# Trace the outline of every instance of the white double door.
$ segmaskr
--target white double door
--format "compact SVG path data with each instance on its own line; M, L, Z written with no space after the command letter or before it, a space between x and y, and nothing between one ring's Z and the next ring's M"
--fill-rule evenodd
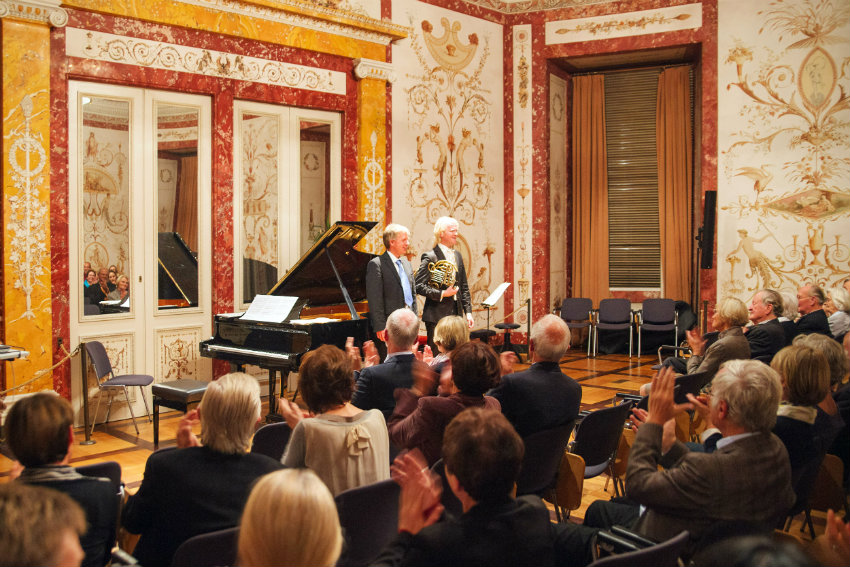
M69 83L69 214L70 332L72 345L96 339L104 344L116 374L135 373L152 375L156 383L185 378L210 380L211 360L199 356L198 343L211 336L211 156L211 105L209 97L73 81ZM129 301L121 308L108 308L87 300L82 271L86 261L96 270L112 267L129 281ZM72 364L72 399L78 426L82 423L83 398L89 396L90 420L104 421L106 404L93 416L98 389L91 371L85 377L77 357ZM177 274L177 291L163 283L163 274L174 268L159 261L167 247L176 247L197 258L197 276ZM122 392L115 395L109 421L131 417ZM131 389L131 405L136 416L145 414L139 388ZM144 391L150 408L150 387Z

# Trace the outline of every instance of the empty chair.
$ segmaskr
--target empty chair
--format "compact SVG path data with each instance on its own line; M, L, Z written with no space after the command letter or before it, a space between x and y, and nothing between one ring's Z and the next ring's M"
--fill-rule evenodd
M678 344L678 314L675 308L675 301L671 299L666 299L657 298L643 300L642 307L637 313L638 335L638 357L642 352L642 334L643 330L652 331L673 331L673 344Z
M340 524L344 538L343 550L336 567L354 567L369 565L398 531L398 505L400 488L392 479L379 482L343 491L335 497Z
M115 375L110 360L102 343L98 341L83 342L85 350L93 365L99 390L98 401L92 422L91 429L93 431L100 403L104 390L122 388L130 412L137 435L139 431L128 395L128 387L138 386L145 406L147 417L151 419L144 388L154 382L153 376L138 374ZM111 395L105 420L107 423L112 403L112 397ZM102 380L108 375L108 379Z
M633 313L629 300L624 298L609 298L601 300L596 315L592 328L593 340L593 351L594 357L598 352L599 330L629 330L629 356L632 356L633 333L632 332Z
M678 567L678 560L687 545L689 537L689 531L684 531L669 540L635 551L613 555L601 558L591 563L589 567Z
M587 355L590 356L591 345L590 332L592 305L592 300L588 298L565 298L562 304L560 312L560 316L567 324L570 329L589 328L587 342Z
M265 425L259 428L254 435L251 448L251 452L265 455L280 462L291 434L291 429L286 422L279 422Z
M536 432L524 438L525 452L519 478L517 482L517 496L529 494L535 494L541 496L547 495L554 487L560 463L570 438L575 422L571 421L566 424L558 427Z
M174 567L206 567L229 566L236 564L238 536L239 532L239 527L233 527L191 537L180 545L173 556L171 564Z

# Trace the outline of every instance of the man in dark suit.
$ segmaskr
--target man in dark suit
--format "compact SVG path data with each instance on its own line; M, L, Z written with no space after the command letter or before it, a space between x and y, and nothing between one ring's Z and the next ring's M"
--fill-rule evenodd
M527 370L503 376L499 385L489 393L501 403L502 412L515 427L520 436L525 437L533 433L566 424L578 416L582 394L581 386L560 370L559 362L570 347L571 334L568 325L559 317L548 313L532 326L530 339L533 351L534 362Z
M101 268L98 272L98 279L97 283L88 287L85 291L85 296L89 298L89 302L94 305L98 305L102 301L106 300L109 293L115 290L116 286L109 281L109 271L105 268Z
M230 373L210 383L197 409L186 414L179 425L176 450L155 452L148 458L142 483L136 494L129 497L122 514L123 525L130 533L142 534L133 553L141 565L170 565L174 551L191 536L236 526L253 485L257 479L282 467L280 463L266 456L248 452L255 427L260 418L261 402L258 382L245 373ZM203 447L191 429L199 422L201 426Z
M437 322L443 317L450 315L465 316L470 330L474 324L472 312L471 297L463 260L460 253L453 248L457 241L459 225L456 219L449 217L441 217L435 222L434 231L436 246L431 250L423 253L415 278L417 294L425 296L422 318L426 326L428 342L433 352L439 352L433 341L433 335ZM454 275L454 283L450 282Z
M760 360L769 364L773 356L786 345L786 338L784 329L778 319L783 309L782 299L778 292L768 289L762 289L754 295L748 308L749 318L753 325L745 328L746 336L750 346L751 358Z
M387 358L383 363L367 367L355 373L355 391L352 398L352 404L361 410L378 409L384 413L385 418L389 418L395 407L394 389L399 388L410 388L413 384L412 368L415 358L413 351L418 338L420 319L407 307L392 311L386 321Z
M823 305L826 301L825 293L821 287L813 284L807 284L798 289L797 293L798 305L798 311L802 315L797 321L796 325L798 334L808 334L817 333L832 337L827 316L823 309Z
M406 227L398 224L389 224L383 232L383 242L386 249L385 253L372 259L367 265L366 278L366 289L369 306L369 317L373 334L380 340L374 341L382 361L387 355L386 323L388 315L398 309L407 307L417 314L412 267L405 255L408 248L410 233Z
M591 562L595 530L571 523L552 523L545 506L538 496L512 496L522 463L524 443L504 416L494 410L471 408L459 413L447 427L442 445L447 485L441 490L451 490L461 503L463 514L459 517L448 515L439 521L442 510L439 486L417 450L406 453L397 458L394 465L394 478L401 486L398 533L374 562L372 566L441 565L487 566L492 565L539 565L581 567Z
M639 429L630 453L626 477L626 490L630 498L647 508L634 526L636 531L658 541L664 541L687 529L690 533L692 548L698 546L702 536L728 522L750 522L770 534L779 520L783 519L794 502L789 457L781 441L771 433L782 391L780 378L774 370L755 361L728 361L713 380L710 400L687 395L692 403L679 405L674 403L675 374L667 368L654 377L646 421ZM723 436L713 453L692 452L672 435L663 435L665 424L693 405ZM666 470L659 470L658 466L667 464Z

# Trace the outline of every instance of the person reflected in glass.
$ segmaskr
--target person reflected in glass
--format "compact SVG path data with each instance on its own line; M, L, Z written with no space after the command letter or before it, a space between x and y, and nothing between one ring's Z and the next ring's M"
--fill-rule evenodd
M119 300L123 303L128 299L130 294L129 289L129 281L128 277L124 275L121 275L116 277L116 288L108 294L107 298L111 300Z
M97 273L92 269L88 269L85 275L84 284L84 288L88 288L97 282Z

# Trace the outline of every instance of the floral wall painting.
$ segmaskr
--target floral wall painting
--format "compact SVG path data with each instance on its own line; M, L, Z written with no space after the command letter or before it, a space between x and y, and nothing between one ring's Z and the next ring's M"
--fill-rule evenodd
M720 30L724 30L719 39L719 165L718 296L732 295L747 299L759 288L794 289L809 281L828 287L841 283L850 271L850 101L850 5L841 0L754 1L745 3L723 0L719 4ZM753 35L753 22L761 23Z
M392 221L408 226L412 233L409 254L416 269L420 254L434 246L433 225L440 216L452 216L460 222L458 248L463 256L475 311L481 310L480 303L504 279L504 222L503 94L500 87L503 83L502 26L422 3L399 0L393 4L394 20L411 28L409 37L393 45L393 63L399 77L393 85L392 118L393 129L392 170ZM486 322L486 312L475 313L481 323Z

